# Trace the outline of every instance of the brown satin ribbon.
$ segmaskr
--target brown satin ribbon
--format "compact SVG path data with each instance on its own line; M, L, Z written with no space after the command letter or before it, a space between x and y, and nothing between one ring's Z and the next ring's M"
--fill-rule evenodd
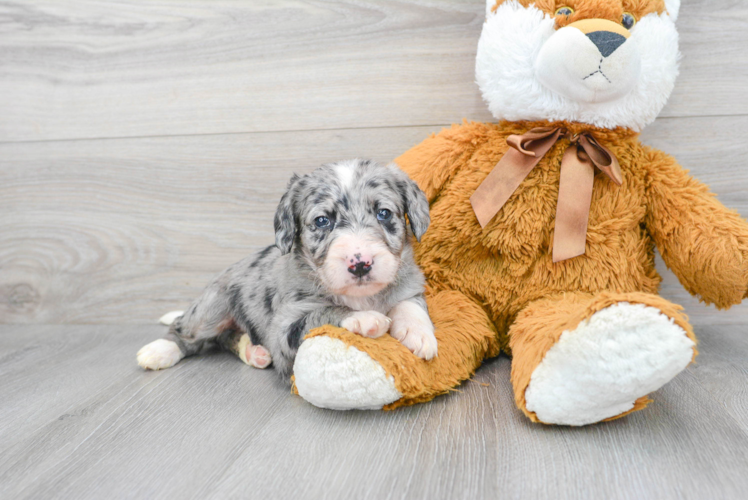
M534 167L561 137L571 142L562 159L553 248L553 262L558 262L584 254L588 221L594 181L594 167L598 168L619 186L622 182L621 170L617 160L611 152L602 146L588 133L573 135L564 128L541 127L533 129L522 135L510 135L506 141L511 147L473 194L470 200L481 227L485 227L504 205Z

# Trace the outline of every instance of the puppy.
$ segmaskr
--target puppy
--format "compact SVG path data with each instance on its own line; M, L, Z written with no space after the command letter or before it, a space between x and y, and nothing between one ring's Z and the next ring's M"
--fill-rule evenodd
M424 297L424 278L413 257L411 234L420 240L429 225L428 202L423 192L395 165L384 166L370 161L352 160L325 165L302 177L294 175L277 209L274 220L276 243L230 267L213 281L183 315L174 320L166 337L144 346L137 354L138 364L145 369L159 369L171 367L183 358L198 352L206 342L215 342L237 355L246 363L262 368L272 363L282 379L289 381L296 352L305 334L312 329L327 324L336 325L363 336L375 338L389 332L417 356L427 360L437 355L437 344Z

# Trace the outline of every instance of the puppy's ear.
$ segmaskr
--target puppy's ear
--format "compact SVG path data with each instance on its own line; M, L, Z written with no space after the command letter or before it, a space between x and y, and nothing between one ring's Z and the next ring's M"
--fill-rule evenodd
M425 194L412 179L395 164L391 164L398 171L397 180L397 185L404 202L405 210L409 220L411 228L417 240L420 241L422 236L426 231L430 223L429 208L429 203Z
M299 183L300 179L299 175L294 174L288 184L287 190L282 197L276 211L274 219L274 225L276 245L281 251L283 255L287 254L291 251L296 235L298 227L296 209L296 198L300 187Z

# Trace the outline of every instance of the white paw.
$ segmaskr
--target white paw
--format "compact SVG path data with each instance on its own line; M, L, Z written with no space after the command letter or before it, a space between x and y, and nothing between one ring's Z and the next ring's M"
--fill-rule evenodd
M141 348L137 354L137 361L140 367L144 369L157 370L171 367L181 360L184 356L176 343L172 341L164 339L159 339Z
M243 334L240 338L235 351L243 362L253 367L263 369L268 367L272 361L271 355L267 349L261 345L256 345L252 344L248 334Z
M246 349L246 356L250 365L256 368L263 369L267 368L271 364L272 360L270 353L261 345L249 345Z
M621 414L632 409L636 400L656 390L673 378L691 362L695 343L686 336L686 332L656 308L622 302L599 311L573 330L563 332L559 340L546 354L542 362L533 372L530 383L525 392L526 407L546 424L584 425L601 421Z
M392 324L390 328L390 335L398 340L418 357L429 360L437 356L437 341L434 335L434 327L426 311L416 303L408 301L403 301L393 308L389 314L392 319Z
M295 359L294 368L295 384L300 396L310 403L318 407L338 410L359 409L380 409L385 405L399 400L402 396L395 386L394 378L387 375L383 367L372 359L369 355L345 344L339 340L324 336L316 336L301 343Z
M390 318L383 314L376 311L358 311L353 313L342 321L340 326L350 332L359 334L365 337L374 338L382 336L389 330L391 322Z
M185 311L172 311L163 315L158 321L164 325L169 326L173 323L175 319L183 315Z

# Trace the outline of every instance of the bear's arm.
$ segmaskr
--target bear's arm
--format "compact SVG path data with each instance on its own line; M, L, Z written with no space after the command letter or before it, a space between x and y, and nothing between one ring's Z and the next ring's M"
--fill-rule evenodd
M454 125L450 128L443 129L440 133L432 135L393 161L412 178L425 193L430 203L435 199L443 187L453 175L457 171L469 161L478 145L486 140L487 128L485 124L477 123L466 123L462 125Z
M677 276L685 288L692 294L698 294L705 302L714 304L721 309L741 302L748 294L748 223L736 212L728 209L718 201L706 185L693 178L671 157L659 151L645 147L644 154L648 173L646 225L666 264Z

